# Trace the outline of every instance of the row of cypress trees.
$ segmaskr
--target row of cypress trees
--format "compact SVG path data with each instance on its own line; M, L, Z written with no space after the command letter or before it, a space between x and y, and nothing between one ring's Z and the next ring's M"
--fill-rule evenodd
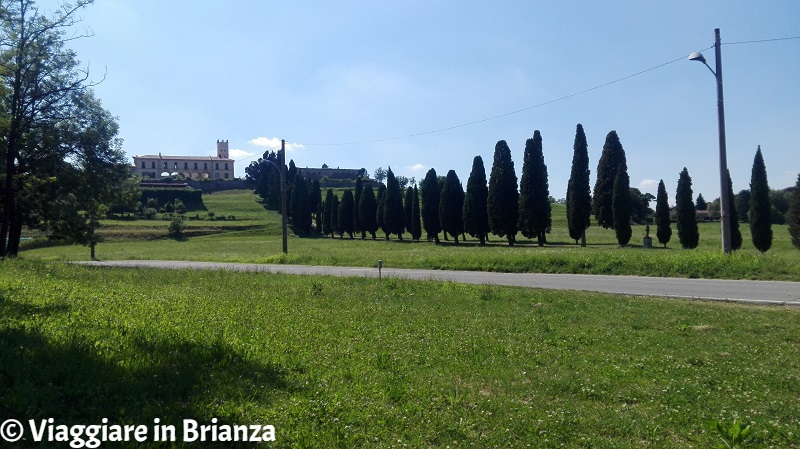
M386 185L378 184L377 195L371 185L364 186L360 177L356 182L355 196L351 190L344 191L341 201L329 188L322 202L318 180L311 183L296 175L292 192L290 213L296 229L311 233L311 213L317 218L316 231L327 235L361 234L362 240L368 233L374 239L379 228L388 240L393 233L402 241L404 232L409 232L413 240L420 240L423 228L428 239L439 243L440 232L446 240L451 235L456 245L460 235L469 234L484 244L490 232L506 239L512 247L518 232L544 246L552 224L547 169L543 155L541 134L537 129L525 145L522 175L519 187L510 150L505 140L497 141L488 184L482 157L475 156L465 192L455 170L450 170L445 177L437 176L435 169L430 169L418 187L408 187L404 193L390 167L386 173ZM566 200L567 221L570 237L584 246L592 212L600 226L613 229L620 246L628 244L632 235L631 223L630 184L625 153L616 130L607 134L598 166L593 196L590 191L588 145L582 125L578 123L573 148L573 159ZM754 245L763 253L770 248L772 239L769 194L763 157L759 146L756 153L751 180L752 197L750 210L751 232ZM681 247L691 249L698 245L699 235L689 173L685 167L680 174L676 194L676 226ZM657 240L666 247L672 236L670 210L665 186L662 179L658 186L655 216ZM796 246L800 247L800 204L790 211L790 229ZM737 220L731 220L733 249L741 249L742 239ZM732 182L728 173L728 195L733 198ZM731 202L728 213L736 218L735 205Z

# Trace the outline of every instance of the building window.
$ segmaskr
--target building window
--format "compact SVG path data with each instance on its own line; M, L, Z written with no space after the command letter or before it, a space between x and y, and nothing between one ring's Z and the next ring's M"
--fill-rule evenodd
M214 177L215 179L219 179L220 178L220 174L218 173L213 174L215 175Z
M228 179L229 178L229 174L227 173L225 173L224 176L225 179Z
M204 170L207 170L208 168L208 163L204 163Z
M163 165L163 167L166 171L168 168L168 162L164 162Z
M178 167L178 162L174 162L174 169L176 169L177 171Z
M152 169L155 169L156 167L156 162L154 161L152 161L151 166Z
M141 166L142 169L146 168L145 161L142 161Z
M227 170L228 170L228 163L225 163L224 165L224 169Z
M198 164L196 161L194 164L194 168L195 170L198 169Z
M219 170L219 163L215 163L215 169L218 170Z
M184 162L184 169L188 169L188 162Z

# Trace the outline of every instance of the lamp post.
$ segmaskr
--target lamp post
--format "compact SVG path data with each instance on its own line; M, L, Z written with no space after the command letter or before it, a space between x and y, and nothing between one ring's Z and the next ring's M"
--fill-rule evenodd
M281 157L278 165L268 159L260 159L269 163L279 171L280 187L282 224L282 251L284 254L288 254L288 237L286 211L286 197L285 174L285 141L281 140ZM259 180L260 183L260 177L264 175L261 173Z
M704 57L700 52L694 52L689 55L689 60L695 60L703 63L715 76L717 83L718 127L719 135L719 159L720 181L721 192L720 193L720 204L722 247L723 252L727 254L731 252L731 229L730 222L731 218L728 214L729 210L728 179L724 114L722 71L721 57L720 28L715 28L715 45L716 71L709 66Z

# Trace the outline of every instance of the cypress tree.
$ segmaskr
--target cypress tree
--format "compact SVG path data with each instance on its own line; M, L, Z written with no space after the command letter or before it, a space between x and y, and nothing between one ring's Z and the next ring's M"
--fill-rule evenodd
M797 182L791 196L789 210L787 214L788 229L789 235L790 233L792 243L795 248L800 249L800 175L799 173Z
M361 219L360 215L358 211L360 204L360 199L363 192L363 181L361 176L357 176L356 181L354 199L353 227L354 232L363 234L363 227L361 223Z
M311 228L311 215L309 205L309 201L306 180L301 176L295 176L294 181L292 200L290 205L292 210L291 215L293 224L296 229L304 233L310 232Z
M343 197L338 209L338 216L339 230L340 234L347 233L351 239L353 239L354 227L355 206L353 193L349 188L343 192Z
M321 195L321 190L319 182L320 181L315 179L312 183L312 187L310 193L310 198L312 205L312 211L315 215L316 231L317 235L322 233L322 225L323 205Z
M660 180L658 187L656 209L655 216L657 228L656 234L658 241L666 247L671 238L672 232L670 221L670 210L667 193L663 180Z
M695 206L696 210L707 210L708 206L706 201L705 200L702 195L702 193L700 193L696 199L695 202Z
M573 149L573 155L571 173L568 185L566 205L569 234L576 242L580 239L582 248L586 246L585 231L590 226L591 206L590 177L588 150L588 145L582 125L578 124L576 128L576 132Z
M413 192L413 187L407 187L403 204L404 212L404 228L410 232L412 225L412 214Z
M449 170L445 179L444 185L441 192L439 207L439 214L442 230L454 237L454 243L458 246L458 238L459 234L463 233L463 212L464 192L459 179L454 170Z
M329 235L333 236L333 230L331 218L332 216L332 211L333 197L334 197L332 189L327 189L326 196L324 203L323 212L323 232L326 236Z
M551 225L551 206L549 200L548 174L543 155L541 134L539 130L535 130L532 139L527 139L525 148L522 175L520 183L518 227L524 236L530 239L534 237L538 238L538 245L543 246L546 241L545 233L550 231Z
M692 249L698 246L699 239L699 232L696 219L695 206L692 196L692 181L687 169L684 167L679 177L676 194L676 224L679 240L684 249Z
M364 239L367 232L369 232L373 240L377 237L375 234L378 229L378 224L376 219L377 215L377 204L373 190L371 185L367 185L362 192L358 209L362 226L362 239Z
M617 171L617 175L615 181L612 196L613 228L619 245L624 246L629 243L632 233L630 222L631 215L630 198L630 182L629 177L625 168L621 166Z
M464 230L473 237L478 237L481 246L485 244L486 237L489 231L487 202L488 196L488 189L484 165L481 156L475 156L473 160L472 169L468 179L463 211L464 226Z
M738 250L742 247L743 240L738 219L738 212L735 203L732 182L729 171L726 171L729 203L727 213L730 218L731 242L732 250Z
M387 238L389 234L397 234L398 239L402 241L402 236L405 226L405 219L403 207L401 187L390 167L387 170L387 185L386 192L384 196L384 224L387 230Z
M435 170L432 167L427 173L421 184L422 194L421 216L423 224L428 240L433 239L437 245L439 241L438 235L441 230L441 226L439 218L439 210L440 190L437 175Z
M507 237L509 246L513 246L518 229L519 195L517 188L517 177L515 172L510 150L505 140L500 140L496 144L492 169L490 175L487 204L489 225L492 232L500 237Z
M293 159L291 159L288 166L287 175L287 184L292 185L294 184L295 177L297 173L297 169Z
M771 246L773 236L771 226L771 203L766 169L762 154L759 145L758 147L752 168L750 188L751 193L749 217L750 221L751 236L754 245L759 251L763 253L769 250Z
M384 232L386 240L390 239L389 238L389 233L385 224L384 216L385 206L386 187L382 184L379 184L377 196L376 222L379 228Z
M338 220L339 200L338 195L334 195L331 204L331 220L332 238L335 235L332 234L338 233L341 238L343 232L339 226Z
M613 227L612 198L613 187L618 169L622 167L627 170L626 158L625 153L616 131L612 130L607 135L597 170L597 178L594 189L593 206L594 213L599 225L606 229Z
M418 189L416 185L413 187L412 208L412 218L410 230L411 235L413 240L419 241L422 233L421 226L421 219L419 199Z

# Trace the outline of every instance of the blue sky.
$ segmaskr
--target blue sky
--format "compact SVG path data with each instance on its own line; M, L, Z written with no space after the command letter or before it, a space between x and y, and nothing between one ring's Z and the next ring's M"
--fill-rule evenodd
M474 155L481 155L489 171L496 141L508 141L518 174L521 170L525 140L538 128L542 134L551 195L565 197L576 124L582 122L588 138L592 183L606 134L616 129L626 152L632 185L655 194L657 180L664 179L672 203L680 170L685 166L693 178L694 192L710 200L719 196L716 94L714 77L702 64L684 59L689 53L713 46L715 28L721 28L723 43L800 36L800 1L607 1L603 2L507 1L348 1L327 2L159 0L99 0L83 12L79 29L89 28L95 36L70 42L83 64L89 64L93 79L106 78L94 89L106 108L119 117L126 154L213 155L216 139L228 139L238 175L244 175L244 166L282 138L291 144L288 155L300 167L378 168L391 166L395 173L421 179L431 166L441 175L454 168L465 186ZM762 147L771 188L793 186L800 169L800 39L722 46L729 167L736 191L749 187L750 170L757 145ZM677 59L673 63L579 95L572 95ZM482 122L439 132L432 131L477 121ZM714 50L703 51L713 68ZM482 120L527 108L531 109L490 120ZM49 0L39 3L44 10L54 3Z

